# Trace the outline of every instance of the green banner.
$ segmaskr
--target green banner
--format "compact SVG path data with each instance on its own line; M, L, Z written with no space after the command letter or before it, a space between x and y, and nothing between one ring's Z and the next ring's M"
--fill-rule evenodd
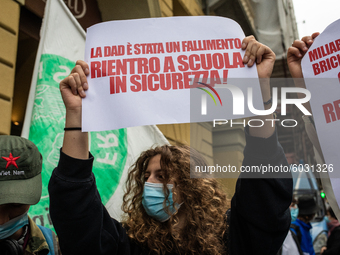
M65 123L65 107L62 100L59 88L59 82L67 76L75 65L74 62L60 56L49 54L42 54L40 62L37 80L36 92L30 128L29 139L36 144L43 157L42 179L43 183L42 196L40 201L37 205L31 206L29 213L30 216L36 223L46 227L53 228L49 213L49 204L48 183L53 169L57 166L62 145L63 139L63 130ZM93 170L100 195L105 205L114 193L118 185L126 163L127 155L127 132L125 128L117 130L100 132L93 132L89 134L90 144L90 149L95 158Z

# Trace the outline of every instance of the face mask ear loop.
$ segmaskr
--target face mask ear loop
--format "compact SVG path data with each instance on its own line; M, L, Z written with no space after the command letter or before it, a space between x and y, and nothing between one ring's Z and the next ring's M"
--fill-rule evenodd
M24 244L24 240L27 234L28 230L28 225L26 225L25 228L24 232L22 236L18 241L19 244L22 245Z

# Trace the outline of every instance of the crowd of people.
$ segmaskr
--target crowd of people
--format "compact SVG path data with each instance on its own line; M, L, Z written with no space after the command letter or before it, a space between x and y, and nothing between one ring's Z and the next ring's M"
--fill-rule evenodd
M65 133L58 166L54 169L49 183L50 213L58 239L51 230L36 225L27 214L30 207L39 201L41 194L41 180L42 158L36 146L26 139L13 136L0 136L0 254L116 254L127 255L224 254L238 255L261 254L305 254L314 255L313 244L309 231L311 227L310 223L319 208L313 197L300 197L291 204L293 193L293 181L290 173L286 173L278 178L253 178L245 173L240 174L230 208L226 208L226 196L216 179L190 178L190 168L207 165L202 156L187 146L174 146L166 145L152 148L142 153L130 170L122 206L125 216L121 223L111 217L100 199L92 169L94 159L88 148L88 134L80 131L82 101L88 88L87 77L89 70L87 63L79 60L69 76L60 82L60 90L66 109ZM243 165L247 166L260 165L288 165L284 152L278 141L276 128L267 121L261 128L245 127L246 142ZM265 110L270 108L271 96L269 79L272 73L275 61L275 55L271 49L257 41L252 35L242 40L242 48L245 52L243 60L244 64L250 67L256 63ZM290 72L294 78L302 78L301 59L319 34L315 33L294 42L288 53L287 58ZM322 254L339 254L340 226L331 208L328 212L329 236L326 246L321 249ZM255 117L265 119L274 119L271 115ZM286 240L294 240L294 245Z

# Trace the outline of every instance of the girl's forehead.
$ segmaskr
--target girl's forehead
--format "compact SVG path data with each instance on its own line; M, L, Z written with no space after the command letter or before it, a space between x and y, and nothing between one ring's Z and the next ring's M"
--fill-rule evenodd
M159 154L157 155L152 157L149 161L147 166L146 171L153 171L161 169L161 163L160 165L161 155Z

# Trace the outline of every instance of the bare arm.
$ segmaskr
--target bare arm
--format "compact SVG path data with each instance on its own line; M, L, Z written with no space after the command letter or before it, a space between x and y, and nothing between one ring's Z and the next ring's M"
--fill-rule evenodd
M261 90L263 101L266 102L271 99L270 82L270 77L272 73L275 60L275 53L268 47L258 42L253 36L249 36L244 39L242 43L242 49L246 50L245 56L242 61L250 67L256 62L257 64L257 69L260 80ZM270 137L275 131L275 127L271 121L265 121L265 119L273 119L273 115L271 113L270 115L260 116L256 116L256 119L260 119L264 121L264 125L261 127L250 127L249 130L251 136L266 138ZM272 106L270 105L265 105L265 109L268 109Z
M302 70L301 65L301 61L303 57L306 53L312 44L313 44L314 40L320 33L316 32L317 33L314 33L310 36L306 36L304 37L300 40L295 40L292 45L288 50L287 55L287 63L291 74L294 80L295 85L296 87L305 88L305 82L304 82ZM313 112L311 111L310 102L303 104L309 112ZM303 94L299 93L297 94L299 98L303 98L306 96Z
M82 121L81 122L82 102L82 98L86 97L85 92L88 88L87 80L86 76L89 72L88 66L86 62L78 60L70 75L60 82L60 89L61 93L66 109L66 121L65 126L66 128L73 127L81 127ZM88 147L88 133L77 130L73 130L71 131L65 131L62 151L66 154L72 157L80 159L87 159L89 154Z

